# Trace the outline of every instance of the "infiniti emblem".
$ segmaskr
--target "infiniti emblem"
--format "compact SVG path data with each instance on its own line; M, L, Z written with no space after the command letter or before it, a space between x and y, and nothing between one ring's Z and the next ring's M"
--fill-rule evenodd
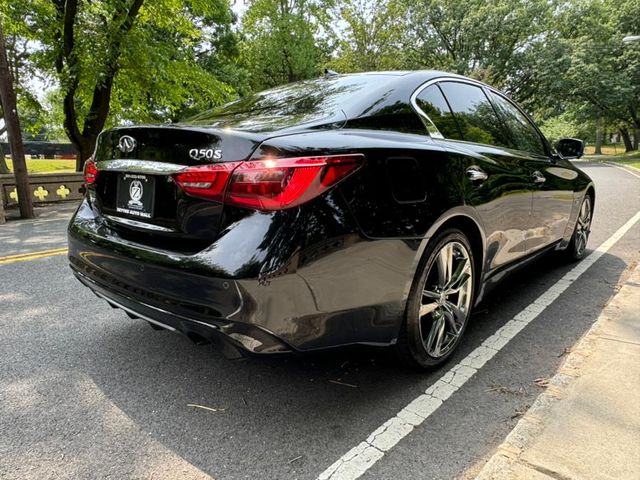
M120 138L118 143L118 147L123 153L127 153L132 152L135 148L137 143L135 139L131 136L125 135Z

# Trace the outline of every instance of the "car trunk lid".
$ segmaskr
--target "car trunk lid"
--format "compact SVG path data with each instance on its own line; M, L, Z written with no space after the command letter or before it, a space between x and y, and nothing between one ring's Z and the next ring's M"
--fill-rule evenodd
M94 157L99 174L95 182L90 189L94 207L124 239L154 247L187 253L199 251L215 241L224 209L222 203L193 198L176 186L173 176L189 167L247 160L264 137L258 134L228 130L178 126L119 127L103 132L99 137Z

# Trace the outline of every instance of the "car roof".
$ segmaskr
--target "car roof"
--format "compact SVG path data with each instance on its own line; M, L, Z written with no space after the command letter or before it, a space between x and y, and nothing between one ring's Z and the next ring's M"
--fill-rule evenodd
M374 71L338 74L331 75L335 76L386 76L405 77L399 80L410 80L422 81L422 82L441 77L448 77L478 81L455 73L436 70L408 70L406 71Z
M329 73L319 78L311 79L280 86L205 112L182 122L187 124L261 132L291 131L347 122L351 120L380 115L388 115L392 112L410 108L410 99L415 90L428 81L439 78L451 78L466 79L462 76L434 70L421 70L417 71L377 71L343 74ZM333 102L325 111L319 110L315 112L309 108L321 95L310 95L303 92L285 101L278 97L285 91L289 91L297 85L307 85L314 88L322 86L325 82L328 90L338 84L359 84L357 95L345 96L341 97L339 102ZM252 99L269 98L269 94L275 98L274 104L262 105L254 108L251 104ZM230 110L235 104L237 111Z
M398 71L366 72L332 75L324 77L330 79L353 77L371 77L371 88L342 107L348 118L356 118L371 114L373 105L380 108L399 103L409 104L412 93L426 82L440 78L467 80L482 83L461 75L435 70L419 70L415 71ZM384 82L375 81L380 78L384 78Z

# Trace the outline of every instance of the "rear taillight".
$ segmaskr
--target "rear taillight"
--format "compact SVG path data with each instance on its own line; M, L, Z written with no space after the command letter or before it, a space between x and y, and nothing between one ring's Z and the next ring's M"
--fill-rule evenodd
M269 159L244 162L233 162L190 168L178 174L174 177L177 184L188 194L196 197L220 201L224 200L226 204L261 210L277 210L295 207L316 197L359 168L365 159L361 154L344 155Z
M293 207L306 202L318 196L361 166L364 156L354 155L270 159L243 163L233 172L226 196L226 202L238 206L263 210L278 210Z
M174 179L177 185L179 186L188 194L195 197L222 202L224 199L225 188L234 169L237 168L240 162L228 162L224 163L194 167L191 167L175 175Z
M91 156L85 163L83 172L86 185L93 184L96 180L99 172L95 160Z

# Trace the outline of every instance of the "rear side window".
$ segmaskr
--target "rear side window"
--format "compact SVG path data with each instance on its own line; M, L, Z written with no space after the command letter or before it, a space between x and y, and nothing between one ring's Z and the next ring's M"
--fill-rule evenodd
M504 127L491 104L481 88L473 85L457 82L441 82L440 85L461 131L463 140L478 143L511 148L511 145L505 131Z
M417 105L431 120L435 125L439 131L445 138L456 139L462 139L461 135L455 120L443 94L437 85L431 85L420 92L415 99Z
M546 151L542 139L534 127L528 119L518 108L505 98L490 91L491 99L498 111L502 116L517 149L523 151L538 155L546 156Z

